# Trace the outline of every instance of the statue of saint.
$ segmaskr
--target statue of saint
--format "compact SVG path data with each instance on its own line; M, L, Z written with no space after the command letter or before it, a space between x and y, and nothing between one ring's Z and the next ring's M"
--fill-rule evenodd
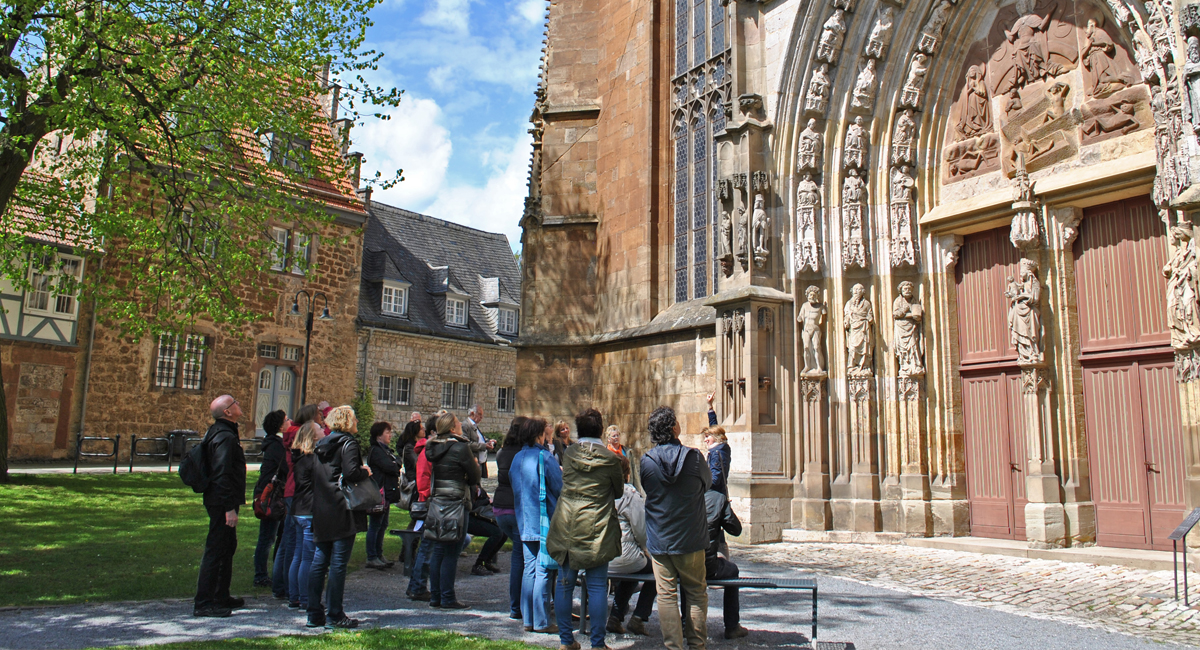
M868 111L872 110L875 81L876 77L875 70L875 59L867 59L866 63L856 80L852 93L851 107Z
M899 294L893 304L894 332L894 340L893 344L901 377L922 376L925 371L923 364L924 345L921 324L923 316L923 307L920 301L914 297L914 286L910 281L904 281L899 284Z
M797 157L798 168L802 170L820 172L823 150L823 137L816 129L816 119L809 119L805 130L800 134Z
M864 169L867 151L869 147L869 134L863 126L865 120L860 116L856 116L854 121L847 129L844 145L845 169Z
M805 292L808 301L803 303L798 311L797 322L801 324L801 339L804 365L801 375L818 376L824 375L826 371L822 344L823 330L827 315L827 306L820 301L820 289L816 286L808 286Z
M846 31L845 12L838 7L823 26L823 30L818 43L816 55L818 59L831 64L836 64L837 56L842 44Z
M808 86L808 90L805 107L807 111L822 113L826 110L828 103L828 95L830 84L830 80L828 76L828 64L822 63L815 68L811 79Z
M1008 287L1005 294L1009 301L1008 323L1011 344L1017 351L1019 364L1041 364L1043 360L1043 329L1040 313L1041 284L1037 276L1037 263L1029 258L1021 258L1019 279L1008 278Z
M1170 230L1176 241L1176 250L1162 270L1163 275L1167 278L1167 314L1173 346L1178 349L1185 349L1200 343L1200 307L1197 302L1197 261L1194 242L1190 228L1176 226Z
M756 194L753 209L752 218L754 253L756 258L767 255L768 250L768 231L770 226L769 219L764 206L764 198L762 194Z
M722 208L720 213L718 249L718 253L721 258L726 258L732 255L732 244L731 240L732 230L732 220L728 211Z
M1006 39L1016 48L1013 57L1016 75L1013 88L1022 88L1047 76L1060 73L1059 66L1048 62L1045 47L1046 33L1053 14L1049 12L1044 18L1031 13L1027 13L1015 22L1012 29L1004 32Z
M957 133L960 139L971 138L992 130L991 106L988 97L988 92L985 81L986 77L986 71L985 64L978 64L970 67L966 75L964 88L960 99L961 111L958 122L955 127Z
M869 36L865 52L868 57L881 58L889 42L894 22L894 12L891 6L885 6L876 21Z
M872 303L865 296L865 288L860 284L856 284L851 288L852 296L844 306L844 327L846 335L847 363L849 374L859 376L872 374L871 362L873 349L875 320Z

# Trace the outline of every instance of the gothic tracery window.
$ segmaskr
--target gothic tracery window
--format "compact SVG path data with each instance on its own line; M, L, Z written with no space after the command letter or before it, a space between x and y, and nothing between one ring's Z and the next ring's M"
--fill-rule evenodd
M725 128L724 104L729 93L730 80L725 75L728 53L725 25L725 6L721 0L675 0L675 74L673 85L674 190L672 194L674 235L674 300L679 302L706 297L717 290L715 238L712 234L719 210L714 190L717 186L716 135Z

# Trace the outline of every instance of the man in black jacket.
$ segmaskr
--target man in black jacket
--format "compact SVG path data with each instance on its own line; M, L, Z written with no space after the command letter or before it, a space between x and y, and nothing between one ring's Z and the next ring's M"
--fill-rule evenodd
M230 590L232 563L237 544L236 530L239 506L245 503L246 475L245 456L239 440L237 421L244 415L238 402L231 395L222 395L209 404L214 421L200 444L204 446L210 482L202 498L209 517L209 530L200 567L193 615L205 617L229 617L232 609L244 606L244 599L231 597Z
M737 536L742 534L742 524L733 511L728 497L715 489L710 489L705 496L707 514L709 543L705 551L706 580L735 579L739 577L739 570L736 564L721 555L722 549L727 553L725 533ZM737 588L725 588L724 593L724 635L726 639L735 639L747 636L748 630L740 625L740 610L739 593Z
M651 555L658 596L660 623L666 647L670 650L684 650L684 640L690 650L703 650L706 646L706 614L708 604L705 575L705 550L708 545L708 529L705 496L711 485L711 475L703 457L698 450L682 446L678 438L680 428L673 409L664 406L654 410L649 419L649 432L653 446L641 460L641 479L646 495L647 548ZM680 620L679 593L685 594L689 613L686 621Z
M261 444L262 456L259 478L252 493L256 499L274 479L278 479L277 490L283 490L288 474L288 467L285 459L286 451L278 434L287 419L284 410L277 410L266 414L261 425L265 434ZM267 563L272 544L276 542L278 529L283 524L282 520L261 519L259 535L254 556L254 586L272 587L272 581L268 571ZM286 585L275 585L274 589L275 593L286 593Z

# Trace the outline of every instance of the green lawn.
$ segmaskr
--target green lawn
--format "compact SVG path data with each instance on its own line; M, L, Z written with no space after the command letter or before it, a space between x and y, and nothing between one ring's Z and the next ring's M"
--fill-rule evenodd
M0 606L64 604L94 601L139 600L193 596L208 523L200 495L183 485L176 474L141 473L130 475L12 475L10 484L0 486ZM267 590L253 588L253 555L259 524L248 504L241 509L232 590L237 595ZM358 535L350 565L352 571L365 563L365 535ZM298 645L255 645L263 642L252 640L241 642L246 648L308 647L303 640L279 641ZM388 535L384 554L394 560L400 551L400 539ZM407 526L407 513L393 508L389 529ZM460 645L427 645L431 648L472 648L484 646ZM182 644L180 648L218 647L204 644ZM257 479L257 473L249 473L248 487ZM222 641L220 647L233 647L234 642Z
M495 641L477 637L469 637L450 632L422 630L394 629L373 629L360 631L328 633L314 636L288 636L253 639L236 639L215 641L178 643L137 647L167 650L284 650L394 650L399 647L408 650L544 650L544 647L509 641ZM111 650L130 650L133 646L122 646Z

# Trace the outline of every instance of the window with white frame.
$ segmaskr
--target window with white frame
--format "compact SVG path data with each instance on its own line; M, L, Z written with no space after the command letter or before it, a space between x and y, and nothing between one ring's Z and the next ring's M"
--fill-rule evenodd
M311 235L296 233L292 233L291 268L292 273L303 275L305 274L311 261Z
M187 390L200 390L203 386L207 345L205 336L190 334L182 339L179 335L163 334L158 337L155 359L154 386L161 388L179 388Z
M411 377L381 375L378 382L377 401L383 404L389 404L406 405L410 403L411 395Z
M289 231L283 228L273 227L270 230L273 243L271 252L272 260L271 270L282 271L286 268L286 258L288 249L289 235Z
M442 408L465 410L470 408L473 404L473 383L443 381Z
M25 307L27 311L48 313L58 317L74 318L77 314L78 300L77 302L78 286L82 277L83 260L77 256L61 255L44 257L39 265L31 265L30 274L30 289L26 292Z
M473 404L473 384L465 383L457 383L457 408L460 410L468 410Z
M257 348L258 356L265 358L272 359L278 358L278 345L274 343L259 343Z
M450 409L455 408L456 382L451 382L443 381L443 390L442 394L441 407L445 409Z
M497 411L506 413L515 411L515 387L502 387L497 388Z
M407 288L399 285L389 283L385 283L382 288L382 295L381 312L387 315L402 316L407 313L408 293Z
M506 308L499 308L497 316L497 325L499 333L508 334L517 334L517 310Z
M280 354L280 358L285 361L298 361L300 354L300 347L292 345L285 345L281 347Z
M451 325L465 327L467 323L467 316L466 301L448 297L446 301L446 322Z
M312 262L313 236L281 227L271 227L269 235L272 240L271 249L271 255L272 261L271 270L302 275L306 273Z

